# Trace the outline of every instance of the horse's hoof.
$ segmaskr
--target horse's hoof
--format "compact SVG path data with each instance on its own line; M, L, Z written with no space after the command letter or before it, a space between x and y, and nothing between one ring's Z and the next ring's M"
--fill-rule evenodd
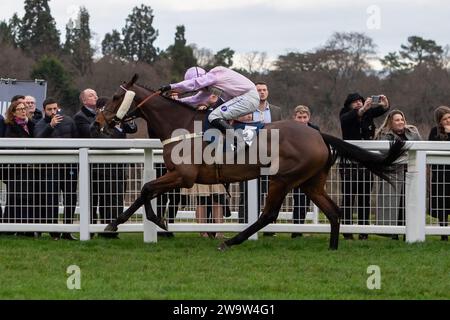
M230 247L224 242L222 242L218 247L217 249L222 252L227 251Z
M168 231L168 224L166 219L165 218L161 218L159 224L158 222L158 226L162 229L166 231Z
M110 223L110 224L107 225L104 230L106 232L116 232L118 229L119 228L115 225Z

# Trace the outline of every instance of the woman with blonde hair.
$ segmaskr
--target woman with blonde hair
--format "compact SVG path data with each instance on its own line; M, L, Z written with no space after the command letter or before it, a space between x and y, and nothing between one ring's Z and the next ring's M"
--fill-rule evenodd
M383 181L379 181L379 191L377 195L377 207L376 216L377 224L384 225L405 225L404 209L405 201L404 193L405 177L405 173L407 168L406 163L396 174L394 181L395 189L390 184ZM422 140L421 136L416 126L407 124L405 115L402 111L395 109L388 114L383 123L376 133L375 138L378 140L386 140L393 141L397 139L405 141L418 140ZM398 240L398 235L392 235L392 239ZM407 160L405 158L400 160Z
M395 109L388 114L380 128L376 131L375 139L380 140L387 140L392 141L396 139L400 139L405 141L418 140L422 140L421 136L416 126L410 125L407 124L405 115L401 110Z

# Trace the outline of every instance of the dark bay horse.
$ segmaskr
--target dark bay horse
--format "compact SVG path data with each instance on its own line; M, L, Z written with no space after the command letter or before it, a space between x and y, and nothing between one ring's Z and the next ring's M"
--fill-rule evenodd
M324 188L329 170L338 157L358 163L364 166L376 175L390 183L390 173L395 172L397 166L396 161L406 150L403 142L395 141L386 154L373 153L348 143L338 138L323 133L291 120L267 123L267 143L266 150L270 154L271 144L280 142L277 156L271 159L270 166L278 166L278 171L269 177L269 185L266 203L263 212L257 221L241 232L220 244L219 249L223 250L233 245L240 244L262 228L276 220L284 198L292 188L299 186L304 193L324 212L330 222L331 228L329 249L337 249L341 214L340 209L331 199ZM156 217L151 204L152 199L175 188L191 188L194 183L207 184L229 183L254 179L261 175L261 168L267 167L267 163L263 164L259 157L255 163L250 164L248 154L252 149L239 151L247 153L245 164L207 164L203 159L198 163L190 162L176 163L173 159L173 151L182 143L199 139L197 135L175 135L175 139L171 140L174 130L182 128L194 134L194 120L204 121L206 114L180 102L160 95L156 92L136 84L137 78L136 74L132 79L118 88L112 99L97 116L95 126L107 136L113 126L126 119L130 113L146 119L151 136L159 138L163 143L163 158L168 171L164 176L146 183L141 190L141 194L130 207L106 227L105 231L116 231L119 224L124 223L140 206L145 205L146 218L167 231L166 219ZM192 159L194 152L192 142L192 149L188 150L187 156ZM121 110L126 99L129 100L125 111ZM207 145L202 139L200 145L203 151ZM278 138L275 142L275 132ZM256 139L261 140L261 134Z

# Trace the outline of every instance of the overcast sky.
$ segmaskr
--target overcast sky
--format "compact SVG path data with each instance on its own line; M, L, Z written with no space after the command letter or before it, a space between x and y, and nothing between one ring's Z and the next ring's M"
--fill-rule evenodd
M152 7L154 15L154 26L160 33L155 45L163 50L173 42L175 27L181 24L185 25L187 42L216 51L228 46L239 53L254 51L266 52L273 57L291 51L305 51L314 49L324 44L333 32L363 32L374 39L379 56L399 49L401 43L405 43L408 36L415 35L434 40L442 46L450 44L450 2L443 0L375 0L371 1L327 0L165 0L141 1L125 0L88 1L84 0L50 0L51 12L57 23L58 28L63 34L69 18L74 17L80 5L86 7L90 14L91 29L95 34L94 41L99 44L105 33L115 29L121 30L133 7L143 3ZM21 18L24 13L24 1L2 0L0 4L0 20L8 20L16 11Z

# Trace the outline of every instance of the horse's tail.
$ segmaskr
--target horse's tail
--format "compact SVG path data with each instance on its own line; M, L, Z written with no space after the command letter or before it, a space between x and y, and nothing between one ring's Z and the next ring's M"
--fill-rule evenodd
M396 140L390 144L390 147L387 153L381 154L371 152L333 136L322 133L321 134L324 140L327 144L333 148L330 158L330 166L335 162L337 158L354 162L359 163L368 169L374 174L392 184L392 177L398 169L399 164L395 162L408 150L405 146L405 142L400 140Z

